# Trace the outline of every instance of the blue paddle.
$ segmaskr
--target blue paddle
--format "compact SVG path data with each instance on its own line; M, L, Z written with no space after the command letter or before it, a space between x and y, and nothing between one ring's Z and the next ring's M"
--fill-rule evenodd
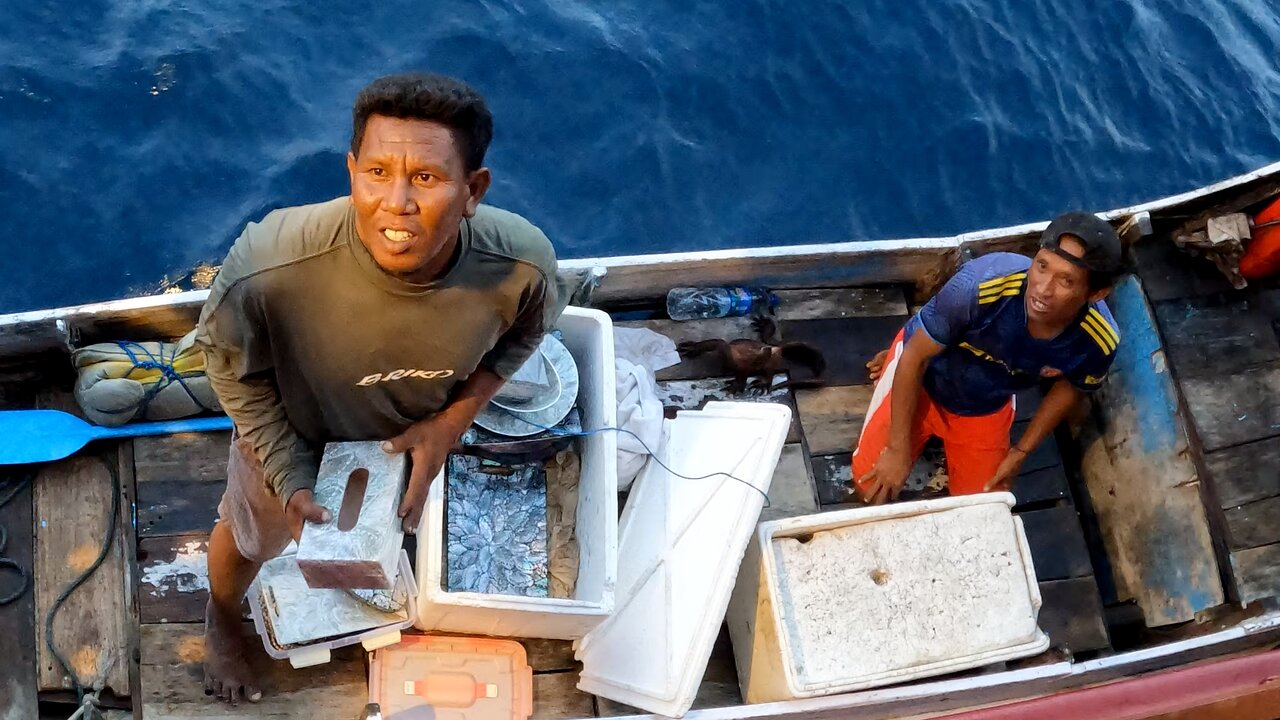
M232 421L227 415L156 422L129 423L118 427L106 427L93 425L71 414L54 410L20 410L16 411L0 411L0 465L40 463L57 460L70 456L94 440L180 433L232 430Z

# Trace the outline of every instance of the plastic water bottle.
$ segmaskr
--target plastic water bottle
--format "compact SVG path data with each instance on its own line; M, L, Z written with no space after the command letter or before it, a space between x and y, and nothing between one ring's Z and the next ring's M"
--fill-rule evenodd
M775 308L778 304L777 296L763 288L728 287L716 288L674 288L667 294L667 308L669 317L674 320L687 320L749 315L754 312Z

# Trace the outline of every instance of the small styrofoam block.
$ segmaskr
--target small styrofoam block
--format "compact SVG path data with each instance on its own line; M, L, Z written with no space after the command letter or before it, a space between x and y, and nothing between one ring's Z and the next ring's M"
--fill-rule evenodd
M419 584L417 628L424 631L526 638L579 639L611 614L614 603L614 588L618 572L617 433L605 431L590 434L577 442L581 463L576 533L581 551L577 584L572 598L528 597L471 592L447 592L443 586L445 483L439 478L431 485L419 530L417 563ZM578 402L584 431L618 427L612 319L603 311L568 306L556 325L564 344L577 363L579 374Z
M297 564L309 585L314 588L390 588L395 577L397 557L403 541L401 521L397 514L405 482L407 461L404 453L387 454L377 441L331 443L325 446L315 489L315 502L330 511L332 518L327 524L305 523L299 544ZM357 492L362 483L365 489L362 495Z
M664 422L664 441L658 456L662 464L650 461L634 484L621 523L618 604L613 615L579 642L575 655L583 664L579 689L666 716L679 717L690 709L724 618L741 559L759 515L791 423L791 411L787 405L743 402L711 402L701 411L681 411L674 420Z
M1036 654L1047 648L1050 640L1036 625L1041 600L1021 521L1010 513L1015 500L1010 493L992 493L817 514L761 523L749 548L729 611L729 626L745 701L752 704L849 692L938 675Z

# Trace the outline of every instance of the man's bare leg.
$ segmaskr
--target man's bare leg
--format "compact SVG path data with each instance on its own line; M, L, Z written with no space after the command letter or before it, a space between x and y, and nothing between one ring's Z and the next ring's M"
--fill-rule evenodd
M208 565L210 596L206 610L205 649L205 692L223 701L237 704L241 696L253 703L261 699L261 692L249 683L250 671L245 660L242 633L241 602L249 586L261 567L261 563L247 559L239 552L230 528L225 522L217 522L212 531L208 547Z

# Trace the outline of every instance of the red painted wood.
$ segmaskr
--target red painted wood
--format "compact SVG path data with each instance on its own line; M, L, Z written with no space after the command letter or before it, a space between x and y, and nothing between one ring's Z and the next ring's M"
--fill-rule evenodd
M1198 708L1228 712L1250 695L1260 693L1272 695L1280 678L1280 649L1268 652L1228 659L1187 668L1163 671L1111 683L1004 705L943 716L949 720L1078 720L1085 717L1094 720L1146 720ZM1228 719L1220 713L1202 715L1207 720ZM1233 715L1229 720L1247 720Z

